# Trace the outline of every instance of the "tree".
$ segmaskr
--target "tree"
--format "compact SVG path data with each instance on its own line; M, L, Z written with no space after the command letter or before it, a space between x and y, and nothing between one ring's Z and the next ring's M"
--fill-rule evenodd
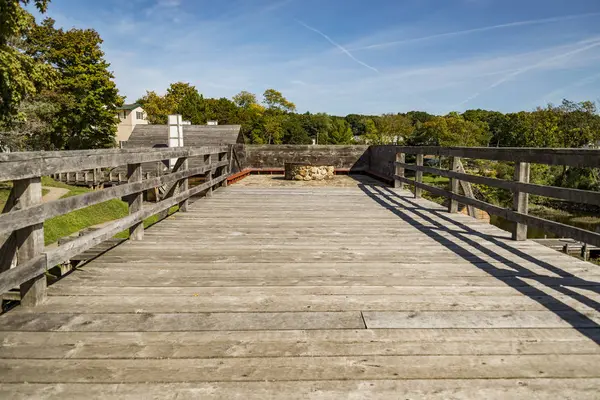
M437 117L427 122L421 124L417 124L414 135L409 140L409 145L452 146L465 146L469 147L486 145L489 138L487 127L486 123L466 121L462 116L455 113L451 113L444 117Z
M117 108L123 104L123 99L119 94L112 74L108 69L110 64L105 61L101 45L103 41L94 29L71 29L67 31L54 28L54 19L45 19L42 24L31 30L26 43L27 53L35 59L53 65L59 76L56 86L51 96L59 107L53 127L52 144L54 148L64 149L106 148L115 146L115 135L117 127Z
M413 131L413 126L410 118L404 115L398 114L386 114L375 120L379 136L377 142L384 144L398 144L403 143L405 139L411 135Z
M332 122L328 137L329 137L329 143L337 145L349 144L353 144L353 134L352 130L346 120L336 118Z
M274 110L284 112L295 112L296 108L295 104L289 101L279 92L273 89L268 89L263 93L264 100L263 102L269 110Z
M364 118L361 122L364 126L364 132L363 139L364 143L376 145L380 144L384 144L379 142L380 137L379 136L379 132L373 119L371 118Z
M150 124L167 124L168 120L168 115L174 114L177 106L170 97L158 95L155 91L147 91L143 97L137 100L137 103L143 107L147 115L147 119Z
M303 129L301 122L297 115L291 114L286 116L282 125L283 133L282 143L291 144L311 144L312 142L305 129Z
M35 24L34 17L21 6L29 4L30 0L2 0L0 4L0 124L8 127L22 117L19 113L19 105L26 97L34 95L46 87L51 87L56 77L52 68L43 62L35 59L23 51L23 42ZM46 11L49 0L34 0L34 4L42 14Z
M332 117L324 113L313 114L307 113L298 116L301 122L303 128L311 139L314 139L316 144L324 144L328 143L328 132L330 131L332 124Z
M247 91L241 91L241 92L234 96L233 99L234 103L239 107L245 109L247 109L254 105L258 105L258 101L256 95Z
M204 100L201 94L194 88L194 90L187 92L179 102L176 109L176 113L182 115L183 120L189 121L195 125L206 124L205 109L206 108Z
M206 109L206 120L217 120L221 124L234 124L239 122L237 116L237 108L235 104L230 100L226 98L222 98L218 99L205 99Z
M406 114L407 117L411 119L412 125L416 125L419 123L425 123L435 118L437 116L435 116L423 111L411 111Z

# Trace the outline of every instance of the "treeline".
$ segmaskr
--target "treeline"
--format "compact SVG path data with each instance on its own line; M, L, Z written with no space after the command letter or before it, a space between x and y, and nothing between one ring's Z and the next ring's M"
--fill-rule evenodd
M373 116L353 114L343 117L328 115L324 113L296 113L296 107L279 92L272 89L265 91L260 101L255 94L243 91L232 98L204 99L194 86L187 83L178 82L170 85L164 97L150 91L138 101L146 110L150 123L165 124L169 114L176 113L195 124L203 124L210 120L218 120L220 124L240 124L248 142L258 144L351 144L355 143L457 146L532 147L581 147L594 144L600 140L600 120L595 103L589 101L578 103L565 100L558 106L551 105L531 111L504 114L496 111L474 110L438 116L421 111Z

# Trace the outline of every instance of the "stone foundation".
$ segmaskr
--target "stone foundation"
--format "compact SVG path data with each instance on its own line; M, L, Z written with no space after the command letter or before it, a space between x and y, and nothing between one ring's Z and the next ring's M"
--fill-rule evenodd
M303 181L320 180L333 179L335 172L334 166L316 166L303 163L285 163L284 167L285 169L285 180L296 180Z

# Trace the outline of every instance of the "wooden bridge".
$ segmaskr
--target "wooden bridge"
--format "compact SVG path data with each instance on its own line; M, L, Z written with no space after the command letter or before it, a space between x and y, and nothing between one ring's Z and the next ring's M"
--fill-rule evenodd
M513 234L456 212L455 202L444 208L400 187L391 188L368 177L356 176L354 185L337 187L235 185L222 187L228 174L227 148L200 148L154 151L63 154L1 155L0 180L14 180L13 199L0 217L0 232L11 233L2 251L17 253L18 265L0 274L0 293L21 285L22 304L0 316L0 398L205 399L460 398L560 398L597 399L600 388L600 267L523 239L524 226L517 226ZM54 215L119 196L128 196L131 215L58 248L44 250L40 223ZM39 176L79 168L99 168L129 163L129 183L48 204L36 204L40 197ZM43 271L129 227L132 239L77 269L47 289ZM139 164L179 157L171 174L143 181ZM170 182L179 182L171 196L157 204L143 204L140 192ZM427 190L441 190L405 178L405 169L422 167L422 158L410 165L401 154L426 150L401 149L396 174L398 183L407 182ZM516 209L501 211L521 223L530 222L523 204L524 190L542 190L517 182ZM180 211L144 232L142 219L178 204ZM479 202L459 194L454 181L450 192L443 193L457 202ZM203 185L187 186L187 177L206 174ZM205 165L189 169L188 158L204 159ZM592 244L598 233L576 231ZM445 171L453 178L472 179L462 172ZM593 202L596 194L588 191L584 201ZM567 188L556 195L570 195Z

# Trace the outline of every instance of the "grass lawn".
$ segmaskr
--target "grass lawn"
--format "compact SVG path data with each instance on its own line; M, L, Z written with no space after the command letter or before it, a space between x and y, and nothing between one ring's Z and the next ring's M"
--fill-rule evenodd
M57 242L62 237L68 236L88 227L97 225L122 218L128 215L128 208L127 203L118 199L114 199L109 201L71 212L67 214L55 217L45 221L44 226L45 245ZM70 197L87 193L92 190L84 187L71 186L54 180L48 177L42 177L42 185L45 187L52 187L63 188L70 191L62 197ZM11 190L12 184L8 183L0 183L0 207L3 207L7 200ZM159 216L152 216L144 221L144 226L148 227L159 221ZM128 238L129 234L127 230L115 236L121 238ZM169 209L169 216L178 210L178 206ZM48 189L43 189L44 194L48 192Z
M128 213L128 204L118 199L114 199L109 201L71 212L67 214L55 217L45 221L44 228L45 244L56 243L61 237L68 236L85 228L125 217ZM64 188L70 191L62 197L70 197L87 193L92 190L84 187L72 186L56 181L48 177L42 177L42 186Z

